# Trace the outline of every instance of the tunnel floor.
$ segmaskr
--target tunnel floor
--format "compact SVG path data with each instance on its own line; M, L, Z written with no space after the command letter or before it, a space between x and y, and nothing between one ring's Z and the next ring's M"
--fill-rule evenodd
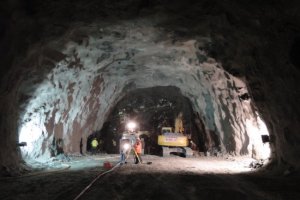
M129 157L127 164L118 167L112 172L100 178L80 199L132 199L136 198L143 199L228 199L300 199L300 192L298 189L300 181L300 175L295 175L273 177L265 174L250 172L249 164L251 160L244 157L218 158L212 157L190 158L182 158L174 156L166 158L146 155L148 156L142 156L145 164L133 165L133 158ZM99 174L106 170L102 167L105 160L115 164L118 162L118 155L96 155L94 156L85 156L74 159L68 162L64 162L61 168L33 172L21 177L0 178L0 199L73 199ZM152 164L147 164L147 162L152 162Z

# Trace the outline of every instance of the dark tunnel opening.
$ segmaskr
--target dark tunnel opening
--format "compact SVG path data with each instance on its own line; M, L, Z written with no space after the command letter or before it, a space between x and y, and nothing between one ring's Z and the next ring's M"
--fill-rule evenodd
M116 105L108 117L101 130L97 131L91 135L87 141L87 144L91 142L92 138L96 137L101 144L101 148L99 145L99 151L109 153L119 153L119 141L123 133L126 132L126 125L128 121L135 121L138 125L137 130L140 136L144 141L145 145L144 153L154 155L162 155L162 148L157 143L159 133L160 135L162 127L175 127L175 119L181 112L183 115L183 134L188 136L190 142L189 146L193 145L193 149L198 152L204 152L206 147L205 146L204 127L199 127L199 120L197 115L193 110L190 100L182 95L179 88L172 86L162 86L158 87L138 89L134 91L127 93Z

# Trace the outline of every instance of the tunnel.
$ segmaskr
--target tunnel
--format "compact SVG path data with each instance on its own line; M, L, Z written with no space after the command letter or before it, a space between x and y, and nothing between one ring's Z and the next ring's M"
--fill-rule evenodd
M105 124L98 134L98 138L104 142L103 147L105 152L109 151L113 152L113 141L118 142L122 133L126 132L126 125L129 121L133 121L138 124L137 131L141 132L140 136L145 140L145 153L149 154L160 155L161 153L161 149L157 144L157 138L161 131L162 127L175 127L175 120L180 113L182 113L184 121L183 123L185 128L184 133L190 135L190 137L203 153L205 151L204 136L205 133L198 129L194 120L194 115L196 115L193 111L190 100L183 96L178 88L169 86L159 87L157 87L138 89L128 93L120 100L104 124ZM116 148L114 153L118 152L118 148Z
M268 174L271 186L274 174L285 177L274 181L284 185L292 175L299 175L300 158L299 153L299 75L299 3L295 1L247 1L243 3L236 0L220 1L211 0L163 1L159 0L97 1L65 1L8 0L0 3L0 21L1 87L0 162L1 168L0 181L11 180L38 171L37 166L44 170L58 161L63 165L73 159L103 159L93 155L91 143L96 138L98 142L97 156L118 156L121 136L126 130L126 122L134 120L144 145L144 154L154 161L176 165L178 159L182 168L191 159L201 162L215 159L234 160L238 163L239 158L252 159L251 167L259 168L256 173ZM162 147L158 145L157 138L163 127L174 127L177 116L182 116L184 132L193 146L193 158L174 158L168 161L162 157ZM264 180L259 174L244 178L252 184ZM289 185L292 191L287 199L297 199L300 194L294 191L295 185ZM238 199L247 194L234 191L227 199ZM125 184L128 173L124 167L119 174ZM211 166L212 173L217 173L219 169L217 164ZM169 180L176 179L174 174L165 172ZM287 193L284 186L277 198ZM153 173L164 174L164 168L160 171L155 168ZM258 193L252 193L250 199L258 198ZM170 192L160 198L174 197ZM68 198L63 194L56 199ZM149 194L153 199L161 197ZM112 189L104 184L102 188ZM4 199L11 195L8 191ZM185 197L176 196L179 200Z

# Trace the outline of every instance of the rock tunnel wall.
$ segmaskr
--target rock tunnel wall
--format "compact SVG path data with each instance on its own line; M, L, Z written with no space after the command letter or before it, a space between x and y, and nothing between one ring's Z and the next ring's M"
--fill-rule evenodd
M19 142L26 141L28 146L22 148L25 155L39 160L44 157L50 157L53 140L62 139L64 152L69 153L79 152L80 139L83 138L83 144L86 144L86 137L94 131L101 129L103 123L113 107L124 94L137 88L148 88L158 86L177 86L183 94L190 99L195 111L199 113L205 124L207 134L212 134L218 136L220 145L212 146L216 151L227 152L239 155L251 152L252 145L246 124L246 120L256 120L249 100L243 100L239 97L248 92L242 80L234 77L223 70L221 64L210 58L202 48L210 42L208 38L198 38L198 40L181 40L174 42L171 36L164 35L163 31L153 28L155 24L142 25L145 21L133 23L124 21L119 24L106 26L101 24L94 24L89 27L83 27L79 30L72 30L56 43L65 42L65 49L57 48L54 43L50 44L42 50L43 54L39 51L31 55L39 61L41 65L52 60L54 68L47 74L41 82L34 84L32 79L24 80L19 91L23 95L29 98L22 106L24 110L19 126ZM76 40L68 41L69 37ZM29 58L30 65L33 59Z
M32 134L30 138L38 141L30 153L30 157L45 159L52 155L49 148L54 137L64 139L65 152L78 152L80 137L86 138L91 131L101 128L102 124L114 105L121 99L124 93L139 88L173 85L181 89L182 94L191 100L194 111L198 113L207 133L216 134L220 139L220 150L240 154L249 153L252 145L258 138L250 137L252 125L256 123L256 110L267 123L272 139L274 161L279 161L279 164L299 166L299 134L297 134L299 123L298 89L299 67L295 61L295 51L288 53L299 32L299 15L293 2L289 5L278 2L273 4L252 2L241 4L234 1L218 3L213 1L173 3L138 1L119 3L114 2L98 5L95 1L85 7L81 1L73 7L73 12L63 13L70 8L69 1L57 6L57 2L45 1L40 4L30 1L26 4L16 1L12 3L4 2L4 17L1 23L5 29L1 30L1 55L3 55L3 67L1 67L1 136L6 139L1 140L0 162L3 167L18 167L20 156L16 142L20 133L20 139L26 139L28 134ZM250 99L244 98L247 91L246 84L250 93Z

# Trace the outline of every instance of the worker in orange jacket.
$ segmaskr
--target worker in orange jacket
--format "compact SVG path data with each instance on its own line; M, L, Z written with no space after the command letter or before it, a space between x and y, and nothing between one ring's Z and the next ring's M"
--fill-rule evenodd
M134 143L135 158L135 164L142 163L141 155L142 151L142 144L140 138L137 138L135 144Z

